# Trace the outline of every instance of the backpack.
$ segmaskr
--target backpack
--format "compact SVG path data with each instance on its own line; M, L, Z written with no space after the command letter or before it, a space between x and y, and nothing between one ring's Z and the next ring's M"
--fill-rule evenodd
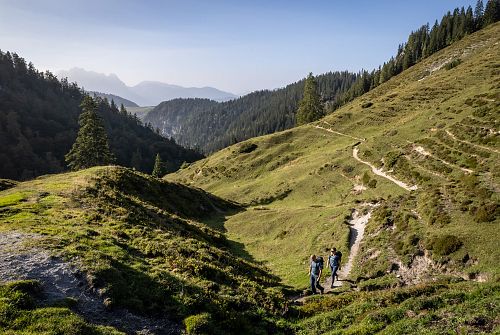
M320 269L322 270L324 266L324 262L323 257L319 256L316 259L316 263L318 263Z
M337 251L336 254L338 257L338 262L340 265L342 257L342 253L339 251Z

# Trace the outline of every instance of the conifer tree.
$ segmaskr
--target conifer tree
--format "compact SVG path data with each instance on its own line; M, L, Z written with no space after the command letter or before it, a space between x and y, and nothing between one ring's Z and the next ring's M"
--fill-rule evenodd
M119 111L117 106L114 101L114 99L112 99L110 105L111 110L116 113Z
M106 132L100 118L96 113L97 103L89 96L85 96L82 101L81 105L82 111L79 118L79 122L80 128L76 140L71 149L65 157L66 162L69 168L73 170L85 169L90 167L111 164L114 160L114 156L110 151Z
M474 15L476 26L476 30L480 30L483 25L483 16L484 6L482 0L478 0L475 8Z
M483 20L483 25L486 26L490 24L494 23L500 20L500 0L489 0L486 5L486 7L484 11Z
M152 173L152 176L159 178L163 175L163 164L159 153L157 153L154 166Z
M120 112L122 115L127 116L127 111L123 104L123 102L120 107Z
M310 73L307 78L305 82L304 90L304 94L302 99L299 104L299 107L297 111L296 118L297 125L301 125L320 119L324 114L323 107L321 103L320 97L317 91L317 84L315 79L312 73Z

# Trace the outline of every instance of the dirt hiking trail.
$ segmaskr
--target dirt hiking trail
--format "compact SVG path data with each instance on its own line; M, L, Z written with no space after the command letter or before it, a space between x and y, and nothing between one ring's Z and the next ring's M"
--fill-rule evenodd
M376 168L375 166L368 162L361 160L358 155L359 149L356 145L353 149L353 157L358 161L370 167L373 173L377 175L387 179L404 189L408 191L413 191L418 189L418 185L409 186L405 183L399 180L398 180L384 172L380 169Z
M499 154L500 154L500 151L496 150L496 149L481 145L477 144L457 138L452 132L446 129L445 130L445 131L447 134L449 136L454 140L459 142L462 143L469 145L485 150Z
M389 175L368 162L361 160L358 155L359 149L356 143L353 148L353 158L362 163L370 167L373 173L384 178L389 180L392 182L408 191L413 191L418 189L417 185L410 186L403 182ZM360 138L346 134L327 128L318 125L314 125L315 128L320 129L335 134L357 140L363 142L367 140L364 138ZM332 126L329 122L323 121L326 125Z
M366 207L354 210L352 213L351 218L348 222L350 232L349 235L349 247L350 253L347 262L345 262L345 258L341 263L341 269L338 273L338 278L341 280L335 280L333 287L338 287L342 286L344 281L349 275L353 266L354 261L359 251L360 244L363 238L366 225L371 217L373 209L379 205L365 204ZM327 276L324 284L325 286L325 293L331 292L331 276ZM325 269L323 273L329 272L330 269ZM366 210L365 214L362 213Z
M367 224L372 214L374 208L378 206L378 204L365 203L357 209L352 211L351 217L348 221L349 231L349 256L347 260L343 259L341 263L341 269L338 273L338 280L335 280L334 284L334 288L331 288L331 282L330 269L326 269L328 256L324 257L325 261L321 285L325 288L324 293L330 292L335 288L343 285L350 273L354 263L354 261L359 251L360 244L363 238L366 224ZM296 302L303 302L311 295L303 295L292 299Z

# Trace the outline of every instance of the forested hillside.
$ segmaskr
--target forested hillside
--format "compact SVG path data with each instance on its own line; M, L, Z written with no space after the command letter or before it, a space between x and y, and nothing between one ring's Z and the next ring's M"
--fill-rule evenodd
M136 108L139 107L135 102L113 94L108 94L95 91L90 91L92 92L89 92L91 96L95 96L99 97L103 99L107 99L109 102L114 101L115 104L119 106L124 105L124 107L132 107Z
M151 123L154 128L159 128L162 134L173 137L177 142L187 147L198 148L205 153L211 153L230 145L252 137L263 135L295 127L295 113L303 93L304 79L284 88L272 91L260 91L251 93L238 99L218 104L209 103L203 100L180 99L160 104L147 115L145 121ZM356 74L347 72L334 72L316 76L319 92L323 98L325 113L330 113L357 97L362 95L433 54L472 33L499 20L500 5L498 0L494 0L486 2L486 8L480 0L474 8L458 8L444 15L440 22L436 21L431 28L428 23L410 34L406 42L398 46L397 54L378 68L371 71L363 70Z
M68 152L76 137L80 109L79 105L84 93L79 87L64 80L59 80L49 72L38 72L31 63L27 64L24 59L15 54L0 52L0 178L27 179L43 174L65 171L64 155ZM151 172L155 156L159 152L169 170L173 170L185 161L193 161L200 158L199 153L182 148L173 141L162 137L143 125L136 117L119 110L115 105L110 106L107 100L99 99L98 113L104 121L109 138L110 147L117 159L117 164L136 168L141 171Z
M378 68L370 72L366 71L361 71L355 84L346 92L334 102L330 105L330 112L355 98L360 96L431 55L470 34L500 20L500 0L488 0L485 7L482 0L478 0L474 9L470 5L466 10L464 7L456 8L451 12L447 12L442 18L440 22L436 20L432 28L427 24L422 26L418 29L410 34L406 43L399 45L397 55L386 62Z
M149 112L144 121L159 129L163 135L171 136L180 144L189 147L198 148L205 153L209 153L235 143L249 138L290 128L295 125L295 112L303 93L304 79L277 90L265 90L254 92L234 100L218 103L204 99L178 99L164 102ZM356 80L358 75L344 71L342 72L332 72L317 76L318 86L324 101L335 101L341 94L346 92Z

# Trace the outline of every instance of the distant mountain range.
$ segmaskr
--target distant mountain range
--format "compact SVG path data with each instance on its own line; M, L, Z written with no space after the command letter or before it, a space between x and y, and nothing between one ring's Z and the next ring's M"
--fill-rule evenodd
M87 91L95 91L118 96L131 101L140 106L155 106L164 101L171 100L177 98L205 98L221 102L237 98L237 96L231 93L222 91L212 87L186 87L153 81L144 81L132 87L128 86L114 74L108 75L75 67L69 70L58 72L57 77L62 78L67 77L70 82L76 82Z

